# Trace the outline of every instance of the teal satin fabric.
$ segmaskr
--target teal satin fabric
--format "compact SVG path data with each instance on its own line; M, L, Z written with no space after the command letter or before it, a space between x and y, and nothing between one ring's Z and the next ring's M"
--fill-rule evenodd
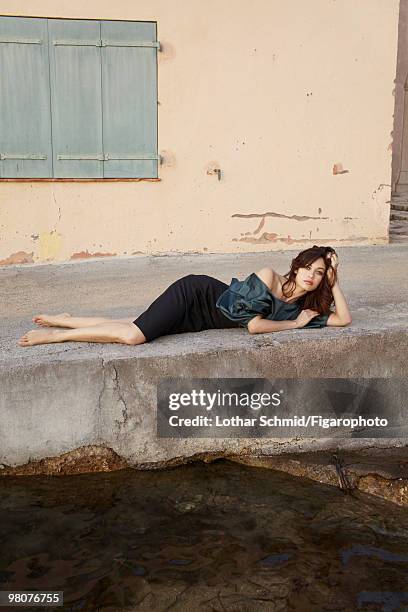
M296 302L290 304L283 301L273 295L263 281L253 272L243 281L233 278L229 287L217 300L216 305L226 317L231 320L240 322L244 328L252 318L257 315L261 315L266 319L279 321L280 320L295 320L302 310L304 298L301 298ZM326 326L329 314L314 317L304 328L320 328Z

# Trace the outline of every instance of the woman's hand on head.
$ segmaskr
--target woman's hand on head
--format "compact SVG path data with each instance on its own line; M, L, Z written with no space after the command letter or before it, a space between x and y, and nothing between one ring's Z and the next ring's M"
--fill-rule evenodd
M329 283L332 285L334 280L334 271L338 272L337 271L338 265L338 257L336 253L328 253L326 256L326 261L327 261L329 265L326 272ZM337 279L337 274L336 277Z
M301 311L295 321L296 323L296 327L301 328L308 324L312 319L318 315L320 313L316 311L311 309L306 309Z

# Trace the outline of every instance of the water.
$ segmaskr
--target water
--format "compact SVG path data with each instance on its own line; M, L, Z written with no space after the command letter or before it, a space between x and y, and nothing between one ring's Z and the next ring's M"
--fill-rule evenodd
M408 510L360 492L352 496L332 487L278 472L219 461L209 465L196 464L159 472L141 472L130 470L113 473L58 477L0 478L0 590L64 590L64 607L55 610L108 611L128 610L219 611L350 610L379 611L408 610Z

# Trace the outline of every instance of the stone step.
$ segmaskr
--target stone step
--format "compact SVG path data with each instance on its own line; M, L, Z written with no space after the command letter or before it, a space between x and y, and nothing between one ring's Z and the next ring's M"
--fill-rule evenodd
M396 221L403 221L408 222L408 211L392 211L390 217L391 220Z
M390 231L389 235L390 237L394 237L407 238L408 236L408 231L399 231L393 232L395 231Z
M389 236L389 241L399 240L407 242L408 240L408 234L396 234L390 233Z
M406 203L394 203L392 200L391 207L391 211L407 211L408 213L408 202Z
M408 224L399 222L392 221L390 224L389 228L389 232L400 233L408 233Z
M397 242L395 241L401 242L408 241L408 222L404 221L396 220L391 220L389 228L389 238L390 242Z
M408 192L406 191L402 191L399 193L392 193L392 200L407 200L408 202Z
M389 233L390 237L391 235L398 236L408 236L408 228L404 229L402 229L392 230L390 229Z
M403 244L407 244L408 242L408 235L406 236L391 236L390 234L389 243L390 244L394 244L398 243Z

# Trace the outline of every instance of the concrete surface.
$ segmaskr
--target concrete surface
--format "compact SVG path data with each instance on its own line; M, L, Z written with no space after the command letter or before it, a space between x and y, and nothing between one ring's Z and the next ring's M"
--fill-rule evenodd
M320 449L406 446L406 439L223 439L171 440L156 438L156 386L159 379L168 376L201 377L405 377L408 371L407 324L408 320L407 245L397 245L339 248L339 280L351 308L354 323L346 328L303 329L252 336L242 329L218 330L164 337L149 344L134 347L111 344L68 343L22 348L17 345L18 338L33 325L30 317L41 312L68 312L81 315L136 316L175 279L189 273L208 273L229 283L232 276L242 278L268 264L283 274L298 251L237 255L204 255L100 260L56 265L2 267L0 312L2 327L0 366L0 463L6 466L16 466L93 445L110 448L129 464L144 467L163 465L177 458L185 459L199 453L222 451L225 456L236 454L276 454Z

